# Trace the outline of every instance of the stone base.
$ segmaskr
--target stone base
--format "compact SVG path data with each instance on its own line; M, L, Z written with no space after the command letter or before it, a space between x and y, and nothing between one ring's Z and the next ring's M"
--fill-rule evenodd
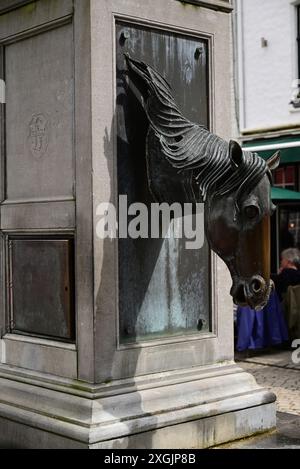
M258 386L253 377L234 364L223 364L140 377L133 380L125 380L94 386L75 381L62 379L5 366L0 366L0 448L91 448L95 449L126 448L177 448L205 448L275 428L276 422L275 395Z

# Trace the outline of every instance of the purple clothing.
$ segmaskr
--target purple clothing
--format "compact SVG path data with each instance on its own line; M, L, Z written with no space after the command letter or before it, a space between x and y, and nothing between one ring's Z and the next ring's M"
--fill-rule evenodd
M282 308L278 296L276 292L272 292L268 303L262 310L256 311L248 307L238 307L237 312L237 333L238 335L236 348L239 352L248 349L258 349L280 344L288 340L288 334Z

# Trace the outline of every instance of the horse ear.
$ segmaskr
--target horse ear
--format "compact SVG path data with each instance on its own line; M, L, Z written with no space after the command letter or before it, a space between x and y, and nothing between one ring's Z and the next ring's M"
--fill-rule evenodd
M270 170L274 170L279 166L280 162L280 151L275 152L269 159L268 157L267 164Z
M233 167L236 168L240 166L243 162L244 161L244 157L243 152L241 147L236 141L230 140L229 145L229 156Z

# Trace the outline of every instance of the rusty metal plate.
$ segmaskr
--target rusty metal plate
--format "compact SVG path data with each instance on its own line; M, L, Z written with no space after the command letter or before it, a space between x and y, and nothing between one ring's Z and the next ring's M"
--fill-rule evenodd
M120 341L125 343L192 333L205 333L211 330L210 253L207 243L200 250L189 250L185 248L185 240L167 239L128 239L119 239L119 325ZM148 126L146 117L140 102L138 92L128 86L124 53L128 53L131 57L145 62L152 66L168 80L172 87L180 108L190 120L209 126L209 53L207 40L144 27L120 22L116 26L116 46L117 110L116 114L117 130L117 155L118 193L127 195L129 204L141 201L149 207L153 200L148 188L145 152L145 143Z
M74 288L73 261L73 239L35 239L9 238L10 284L11 332L24 333L37 336L43 336L62 340L73 341L75 337Z

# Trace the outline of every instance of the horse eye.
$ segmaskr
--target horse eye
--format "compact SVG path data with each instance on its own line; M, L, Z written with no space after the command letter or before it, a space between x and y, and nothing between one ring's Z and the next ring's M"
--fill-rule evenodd
M252 219L256 218L258 216L259 212L259 210L257 206L255 205L250 205L245 207L244 212L247 218Z

